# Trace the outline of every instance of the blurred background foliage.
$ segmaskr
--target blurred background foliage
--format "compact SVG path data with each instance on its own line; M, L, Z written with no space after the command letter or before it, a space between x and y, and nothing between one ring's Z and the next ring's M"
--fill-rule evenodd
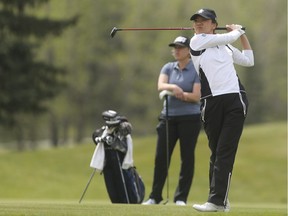
M200 8L213 8L217 13L219 26L234 23L245 25L255 56L255 66L251 68L237 67L238 74L246 88L250 102L247 124L255 124L274 121L286 121L287 113L287 0L270 1L266 0L229 0L213 1L209 0L195 1L176 0L172 1L160 0L109 0L0 0L0 125L0 142L2 146L22 150L35 148L42 145L54 146L83 143L86 138L90 139L92 132L103 125L101 114L104 110L113 109L126 116L134 126L134 135L142 135L154 134L158 116L163 104L159 99L157 89L157 80L161 68L167 61L174 61L168 45L177 35L192 36L192 31L148 31L118 32L114 38L109 37L113 27L123 28L128 27L191 27L190 16ZM239 41L234 44L239 47Z

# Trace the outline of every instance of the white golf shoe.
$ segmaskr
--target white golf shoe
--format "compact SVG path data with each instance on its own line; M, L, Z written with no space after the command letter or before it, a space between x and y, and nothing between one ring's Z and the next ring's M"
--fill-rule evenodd
M186 203L184 201L178 200L176 202L177 207L178 206L186 206Z
M150 199L152 198L149 199L146 201L141 204L143 205L156 205L157 204L155 200L156 199Z
M226 206L222 206L216 205L212 203L208 202L205 202L207 203L201 205L199 204L194 204L193 207L195 209L198 211L203 212L229 212L230 210L230 203L226 203L228 204Z

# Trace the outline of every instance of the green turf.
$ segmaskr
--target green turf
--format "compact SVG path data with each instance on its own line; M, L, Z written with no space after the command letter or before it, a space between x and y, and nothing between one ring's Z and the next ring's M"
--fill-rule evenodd
M0 216L47 216L117 216L165 216L192 216L202 216L207 214L195 211L191 206L176 206L172 204L152 206L117 204L108 204L107 201L103 202L98 201L93 203L87 202L80 204L74 202L62 201L58 202L54 201L2 201L0 205ZM281 205L249 206L241 204L236 206L228 213L210 213L211 215L216 216L226 215L233 216L282 216L286 215L286 205Z
M111 205L105 188L103 176L96 174L83 200L81 205L77 204L92 171L89 165L95 147L92 143L70 147L62 147L57 149L22 152L8 152L0 151L0 162L1 166L0 177L0 215L111 215L124 215L120 212L132 212L126 215L135 215L132 211L136 211L138 215L157 215L156 211L163 215L169 210L169 215L175 215L181 211L181 215L199 215L190 207L194 203L202 203L206 201L208 190L208 166L209 152L205 134L201 131L196 151L196 169L193 183L188 200L188 206L180 209L174 206L172 202L179 172L179 148L175 149L169 174L170 178L169 206L146 207L135 205ZM245 127L236 159L229 197L232 207L232 212L228 215L282 215L286 212L287 196L287 128L286 123L272 123ZM138 171L144 180L146 188L146 199L151 190L156 137L139 138L133 137L134 145L134 160ZM167 196L165 185L163 192L164 200ZM45 200L54 200L49 203Z

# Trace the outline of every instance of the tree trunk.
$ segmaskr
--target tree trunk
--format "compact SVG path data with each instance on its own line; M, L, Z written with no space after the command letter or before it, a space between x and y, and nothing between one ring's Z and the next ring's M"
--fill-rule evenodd
M50 135L51 143L53 147L58 147L59 141L59 129L56 116L52 113L51 112L50 123Z

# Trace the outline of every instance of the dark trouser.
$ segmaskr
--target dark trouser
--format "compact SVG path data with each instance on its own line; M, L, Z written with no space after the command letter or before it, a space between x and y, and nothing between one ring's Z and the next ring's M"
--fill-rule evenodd
M186 202L191 186L194 173L194 152L201 125L200 119L200 115L191 115L187 116L171 117L168 124L169 125L169 129L168 133L169 137L169 166L171 157L178 138L180 143L181 165L180 174L177 188L174 197L174 202L180 200ZM162 199L162 192L165 182L167 175L167 158L166 125L166 119L160 118L157 128L158 137L156 150L153 185L152 191L149 197L155 199L158 204Z
M209 141L209 147L211 151L209 177L210 189L208 201L217 205L226 205L229 190L233 167L238 146L238 145L242 132L247 110L248 102L245 94L228 94L209 98L202 101L202 119L204 123L204 128Z

